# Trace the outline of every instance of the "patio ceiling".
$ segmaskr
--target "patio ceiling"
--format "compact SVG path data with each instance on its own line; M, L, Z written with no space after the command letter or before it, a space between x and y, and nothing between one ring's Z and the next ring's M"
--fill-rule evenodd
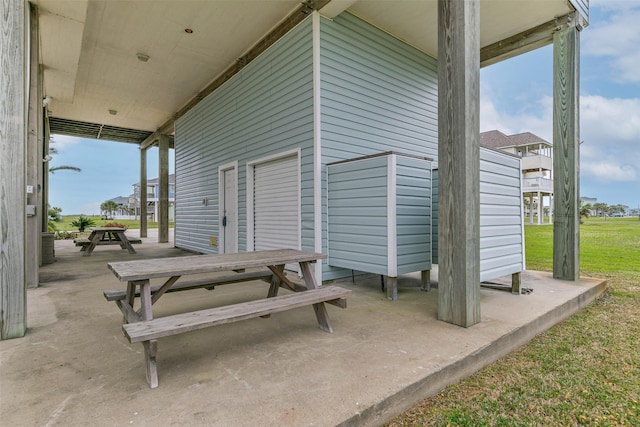
M301 6L299 1L262 1L228 0L197 1L185 0L155 1L33 0L39 7L41 57L44 73L44 94L50 98L48 107L52 121L58 124L57 133L74 134L74 129L117 129L116 135L126 135L130 142L139 142L168 122L209 84L223 73L275 27ZM398 37L432 56L437 57L437 0L413 0L375 1L332 0L320 12L331 18L346 10ZM484 47L569 13L573 10L568 0L481 0L481 46ZM105 139L116 138L108 134L97 134Z

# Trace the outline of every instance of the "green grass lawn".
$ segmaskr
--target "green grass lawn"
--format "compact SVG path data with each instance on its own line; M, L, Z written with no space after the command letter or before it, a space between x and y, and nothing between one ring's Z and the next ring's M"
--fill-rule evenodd
M580 312L535 338L531 343L457 384L453 385L390 422L391 426L640 426L640 220L636 218L589 218L580 228L581 270L583 275L607 278L609 289L603 296ZM553 226L525 226L527 269L552 271Z
M93 219L95 223L95 227L101 227L108 223L116 223L125 225L129 229L140 229L140 220L122 220L124 219L103 220L101 216L86 216L89 218ZM77 231L77 227L72 226L71 222L77 219L79 215L70 215L66 216L62 216L62 222L56 222L56 231ZM147 227L150 229L153 228L158 228L158 223L156 222L148 221ZM169 222L169 228L173 227L173 222Z

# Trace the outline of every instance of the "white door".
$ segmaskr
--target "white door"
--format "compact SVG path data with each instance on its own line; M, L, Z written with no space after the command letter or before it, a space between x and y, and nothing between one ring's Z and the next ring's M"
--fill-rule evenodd
M221 199L221 207L220 211L221 215L220 233L221 237L220 253L233 253L238 252L238 242L237 197L237 174L235 168L230 168L222 171L220 175L222 181L220 184L222 190Z
M300 194L298 154L262 163L255 164L253 178L254 191L253 200L254 230L254 250L261 250L289 248L294 249L300 249ZM295 271L298 266L292 266Z

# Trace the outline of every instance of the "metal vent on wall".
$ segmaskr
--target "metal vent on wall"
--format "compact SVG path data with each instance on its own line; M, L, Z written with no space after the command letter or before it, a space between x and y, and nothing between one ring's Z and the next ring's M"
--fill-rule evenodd
M149 137L153 132L113 126L72 120L53 117L49 117L49 121L50 133L102 140L106 140L139 144Z

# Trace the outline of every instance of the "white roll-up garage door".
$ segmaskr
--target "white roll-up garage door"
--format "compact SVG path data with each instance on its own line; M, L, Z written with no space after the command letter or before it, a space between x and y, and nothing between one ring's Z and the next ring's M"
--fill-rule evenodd
M280 249L285 248L300 249L300 202L298 162L298 156L296 155L254 165L254 250Z

